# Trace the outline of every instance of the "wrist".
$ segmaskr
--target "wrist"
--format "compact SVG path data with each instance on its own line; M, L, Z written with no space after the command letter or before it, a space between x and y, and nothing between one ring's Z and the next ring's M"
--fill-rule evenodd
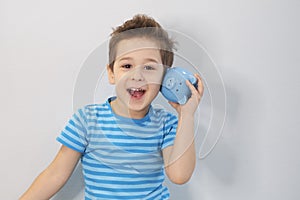
M194 120L194 113L188 112L180 112L178 116L178 118L182 120L187 120L185 119L190 120Z

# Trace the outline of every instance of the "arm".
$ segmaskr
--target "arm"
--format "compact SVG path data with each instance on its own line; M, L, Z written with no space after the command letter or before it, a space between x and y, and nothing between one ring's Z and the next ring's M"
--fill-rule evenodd
M72 173L81 155L82 154L65 146L62 146L55 158L49 166L37 177L29 188L20 198L20 200L43 200L50 199L55 193L59 191L66 182Z
M165 170L167 175L171 181L177 184L184 184L189 180L193 173L196 161L194 141L194 114L200 102L201 98L203 94L203 85L201 79L199 75L195 75L198 80L198 91L188 80L186 84L189 86L192 93L191 97L186 104L182 105L170 102L171 106L175 108L178 113L178 119L179 117L178 125L176 133L176 137L173 146L166 147L163 151L163 155L165 166Z

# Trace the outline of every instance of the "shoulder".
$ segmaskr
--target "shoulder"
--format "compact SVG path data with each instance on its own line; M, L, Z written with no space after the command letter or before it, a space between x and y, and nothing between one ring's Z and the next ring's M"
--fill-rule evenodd
M82 118L86 118L97 117L102 114L108 113L109 112L109 108L107 104L105 103L101 104L89 104L82 107L78 109L77 110L75 114Z
M86 105L83 107L81 109L88 113L98 112L100 111L104 111L108 109L107 103L102 103L104 104L90 104Z
M164 119L165 121L174 120L176 121L177 119L177 115L171 112L166 110L167 109L161 108L152 108L152 115L156 118L160 119Z

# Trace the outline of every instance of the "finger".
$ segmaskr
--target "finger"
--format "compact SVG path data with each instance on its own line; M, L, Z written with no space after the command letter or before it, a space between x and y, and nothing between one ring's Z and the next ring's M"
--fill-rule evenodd
M201 98L201 96L196 88L197 87L193 87L195 86L188 80L186 80L186 83L189 88L191 92L191 98L189 99L197 99L198 102Z
M197 81L198 91L201 96L203 96L204 88L204 87L202 79L199 74L195 74L195 76L197 79Z
M192 93L198 93L197 89L196 89L192 83L188 80L186 80L186 85L188 86Z

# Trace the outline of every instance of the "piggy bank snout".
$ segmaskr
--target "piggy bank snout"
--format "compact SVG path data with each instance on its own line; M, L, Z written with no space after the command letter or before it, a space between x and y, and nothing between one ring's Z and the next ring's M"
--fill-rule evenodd
M175 80L176 81L174 77L170 77L166 79L165 86L166 88L172 90L170 89L174 88L175 84Z

